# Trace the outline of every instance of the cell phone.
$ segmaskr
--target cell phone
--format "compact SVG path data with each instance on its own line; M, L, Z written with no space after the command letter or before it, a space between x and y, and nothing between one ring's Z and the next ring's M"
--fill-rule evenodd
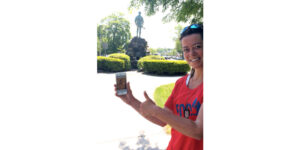
M124 72L119 72L121 73L116 73L116 83L117 91L117 95L125 95L127 94L126 79L126 73Z

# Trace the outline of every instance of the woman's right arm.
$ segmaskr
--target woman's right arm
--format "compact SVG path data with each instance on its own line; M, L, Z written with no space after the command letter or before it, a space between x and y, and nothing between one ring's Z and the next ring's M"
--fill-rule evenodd
M115 90L116 94L115 95L121 99L124 101L122 102L124 102L130 106L135 110L142 116L151 122L157 125L164 127L166 124L166 123L162 121L155 117L148 115L144 115L140 112L140 108L141 102L133 96L130 86L129 81L127 84L127 94L125 95L117 95L116 84L115 86Z

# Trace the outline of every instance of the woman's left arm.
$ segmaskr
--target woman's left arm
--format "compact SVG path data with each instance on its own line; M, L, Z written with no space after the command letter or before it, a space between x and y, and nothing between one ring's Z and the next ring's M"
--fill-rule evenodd
M201 106L196 119L195 121L178 116L173 114L171 110L165 107L163 109L155 105L151 99L148 96L146 92L144 92L144 95L146 99L146 101L141 104L140 109L142 113L153 116L165 122L171 126L171 127L185 135L199 140L203 138L203 103Z

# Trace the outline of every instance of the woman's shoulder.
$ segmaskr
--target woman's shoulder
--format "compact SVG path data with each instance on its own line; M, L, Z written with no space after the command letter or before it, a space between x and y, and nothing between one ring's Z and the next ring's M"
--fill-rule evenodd
M176 84L181 84L185 83L187 78L189 75L190 74L186 74L186 75L180 78L176 81Z

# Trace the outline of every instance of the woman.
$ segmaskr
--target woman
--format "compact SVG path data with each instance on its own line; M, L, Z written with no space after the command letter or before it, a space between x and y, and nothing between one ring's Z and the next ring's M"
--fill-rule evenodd
M147 101L141 102L134 97L130 88L130 84L127 82L127 87L128 91L127 95L119 96L116 93L116 96L122 99L126 103L131 106L145 118L154 123L163 127L168 124L172 127L171 138L167 150L203 150L203 76L203 28L201 24L192 24L191 26L185 27L181 33L181 37L180 38L185 59L191 68L192 68L191 73L177 80L174 88L166 103L164 108L158 107L148 96L146 92L143 93Z

